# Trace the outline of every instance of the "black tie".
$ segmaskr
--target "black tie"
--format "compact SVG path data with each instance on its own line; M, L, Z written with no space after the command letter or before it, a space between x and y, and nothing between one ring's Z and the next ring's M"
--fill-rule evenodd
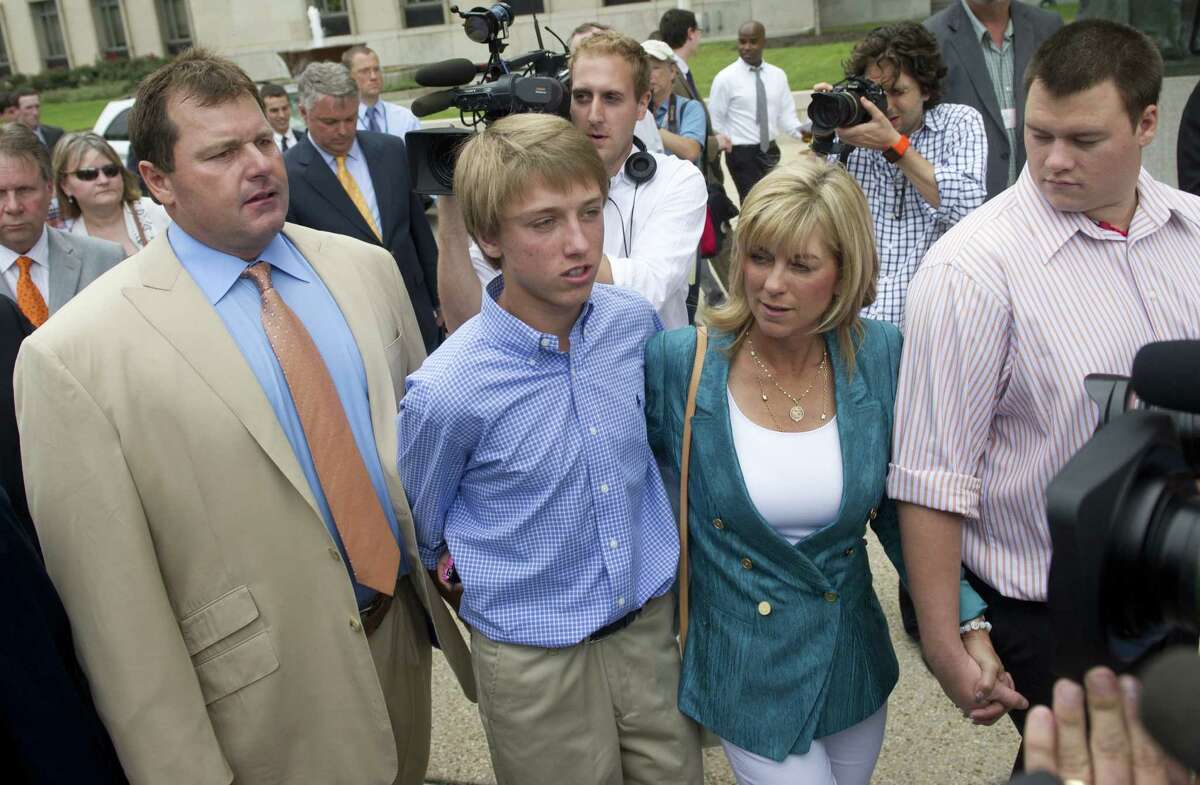
M289 146L288 140L286 135L281 135L281 151L286 152Z
M699 97L698 90L691 71L689 70L686 74L686 78L691 94L691 98L695 99Z

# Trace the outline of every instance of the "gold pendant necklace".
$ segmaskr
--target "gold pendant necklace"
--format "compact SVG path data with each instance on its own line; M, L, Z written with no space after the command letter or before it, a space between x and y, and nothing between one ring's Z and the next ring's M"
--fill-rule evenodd
M779 425L769 404L763 379L764 376L782 393L794 404L788 411L788 415L793 422L801 422L806 415L806 410L801 402L813 388L815 382L810 383L806 389L798 397L793 395L781 385L774 375L758 355L752 339L747 338L750 356L759 369L758 379L761 397L772 420L776 425L777 430L783 430ZM827 348L823 348L821 361L817 369L817 378L823 381L828 376L828 357ZM821 421L826 420L828 415L824 408L824 400Z

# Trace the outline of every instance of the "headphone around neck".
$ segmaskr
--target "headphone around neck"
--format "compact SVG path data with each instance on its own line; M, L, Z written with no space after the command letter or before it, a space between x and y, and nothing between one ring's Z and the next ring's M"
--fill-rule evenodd
M653 155L647 151L645 143L635 135L632 138L632 142L637 151L628 158L624 166L624 170L628 178L638 186L651 180L656 172L657 164Z

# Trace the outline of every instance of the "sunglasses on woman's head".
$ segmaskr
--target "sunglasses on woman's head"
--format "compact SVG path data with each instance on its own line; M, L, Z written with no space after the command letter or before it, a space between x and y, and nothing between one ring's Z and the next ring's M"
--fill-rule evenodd
M98 168L94 167L81 168L71 173L81 181L89 182L95 180L102 171L107 178L114 178L119 175L123 167L116 164L109 164Z

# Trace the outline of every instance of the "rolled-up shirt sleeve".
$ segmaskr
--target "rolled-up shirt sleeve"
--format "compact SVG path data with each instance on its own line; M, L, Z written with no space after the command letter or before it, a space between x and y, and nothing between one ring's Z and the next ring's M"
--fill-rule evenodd
M698 168L689 165L677 167L669 180L655 187L653 200L644 198L636 204L635 228L626 256L609 257L614 285L640 292L660 313L664 303L682 289L686 289L704 225L707 200L707 190L704 179Z
M922 200L931 220L940 222L947 227L952 226L984 203L986 196L987 139L982 117L973 107L956 106L957 111L951 125L946 131L946 142L940 146L941 156L932 161L940 202L937 208Z
M901 359L893 441L893 457L887 485L890 498L973 519L979 519L982 468L999 400L1006 384L1011 312L1003 301L963 272L946 263L932 263L928 257L909 289L905 321L905 350Z

